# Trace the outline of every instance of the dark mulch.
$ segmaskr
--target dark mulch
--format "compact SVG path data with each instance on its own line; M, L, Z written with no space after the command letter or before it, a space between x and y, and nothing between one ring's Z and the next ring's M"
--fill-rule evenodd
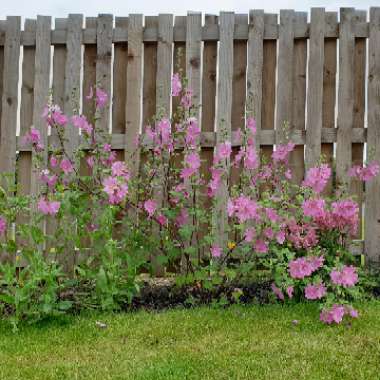
M242 285L219 286L208 289L196 285L190 286L177 286L171 281L157 280L155 281L144 281L141 287L140 293L133 298L132 305L126 306L129 309L141 309L158 310L176 307L188 307L196 305L205 305L217 302L228 305L237 302L245 304L251 303L260 304L265 304L270 302L272 292L271 289L271 282L265 281Z

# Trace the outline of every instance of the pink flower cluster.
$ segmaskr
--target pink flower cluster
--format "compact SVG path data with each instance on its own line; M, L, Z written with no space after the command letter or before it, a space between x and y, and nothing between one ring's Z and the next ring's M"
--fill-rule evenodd
M359 316L358 311L351 307L346 307L342 305L336 304L334 304L331 308L323 310L320 315L320 320L326 324L330 324L334 323L338 324L342 322L344 315L348 315L353 318L357 318Z
M38 152L42 151L44 148L44 146L41 140L41 136L40 131L32 126L27 134L23 136L22 143L25 144L32 144L33 148Z
M245 221L251 220L260 221L261 218L259 212L260 208L256 201L253 200L248 197L242 195L233 199L229 199L227 207L228 216L231 217L236 216L240 223L247 222Z
M147 138L153 143L154 149L154 154L159 155L166 150L170 152L174 151L174 144L171 131L171 124L169 119L164 118L159 121L156 124L153 129L151 126L146 126L145 131Z
M288 159L289 154L294 150L295 144L291 142L288 143L283 145L278 145L277 144L276 149L272 154L272 158L274 162L281 163L286 163Z
M303 186L311 189L318 194L322 192L327 184L329 179L331 175L331 168L327 164L323 164L319 167L315 167L309 169L303 182Z
M184 162L186 166L182 168L180 176L183 179L187 179L197 173L201 165L200 157L198 152L194 151L192 151L187 154L186 154Z
M115 161L112 165L111 172L112 170L112 176L106 177L103 181L103 190L108 194L108 200L110 204L117 204L121 203L124 199L128 192L128 182L130 178L129 172L124 162L120 161Z
M106 104L108 100L108 94L100 88L97 87L95 91L95 103L97 108L102 109ZM92 86L91 85L89 94L86 97L87 100L90 100L94 98L94 91Z
M336 285L340 285L346 288L354 286L358 281L358 275L354 266L343 266L342 270L335 269L331 271L330 276L332 283Z
M285 299L284 294L281 289L277 287L275 283L272 283L271 288L273 292L277 297L279 299L283 301ZM288 286L286 289L286 293L291 300L292 296L293 298L294 288L293 286Z
M7 225L6 221L4 217L0 216L0 235L4 234L6 230L6 225Z
M302 248L307 249L314 247L318 244L318 239L317 230L315 226L310 223L297 223L296 219L291 219L287 221L288 232L287 236L289 241L293 244L295 248L300 249Z
M323 298L327 293L327 291L326 286L322 283L314 285L312 284L308 284L305 288L305 298L310 300L314 300Z
M356 178L362 181L367 182L371 180L380 173L380 166L378 162L374 161L373 161L371 162L365 166L356 165L351 168L348 173L350 177Z
M57 214L60 208L60 202L56 201L50 201L48 200L44 197L43 197L39 199L37 207L40 212L45 215L49 215L53 216Z
M324 256L310 256L306 257L301 257L293 260L289 262L288 267L289 273L292 278L297 279L302 279L309 276L314 272L323 266L324 260Z
M179 73L174 73L171 80L172 88L172 96L179 96L182 90L182 85Z
M247 118L247 131L249 132L246 146L241 146L241 147L234 160L234 166L238 166L242 160L243 161L245 169L251 170L258 169L260 161L256 150L254 138L256 133L256 121L252 118Z
M74 126L83 131L86 134L90 136L93 130L93 126L88 122L86 117L83 115L73 115L71 119Z
M62 111L58 105L47 105L44 109L42 115L43 118L49 126L54 127L58 126L61 127L65 126L68 122L68 118Z

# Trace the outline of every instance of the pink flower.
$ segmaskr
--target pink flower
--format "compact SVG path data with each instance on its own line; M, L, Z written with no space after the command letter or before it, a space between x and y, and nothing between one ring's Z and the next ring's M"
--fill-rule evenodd
M83 131L88 135L91 135L93 129L92 125L88 122L85 116L74 115L71 119L74 126Z
M240 224L249 220L254 220L259 221L260 219L259 211L259 207L257 203L253 200L243 195L241 195L228 203L227 210L229 216L231 217L235 215L238 219Z
M157 204L155 200L149 199L144 202L144 208L147 213L148 213L149 217L152 217L154 214L157 208Z
M325 323L328 324L334 323L338 324L342 321L345 314L345 310L343 306L341 305L334 304L330 309L323 309L320 315L320 320Z
M257 239L255 244L254 249L257 253L267 253L268 251L268 242L265 241L261 239Z
M96 88L96 106L99 108L103 108L107 102L108 100L108 96L106 92L99 88Z
M333 270L330 274L331 281L336 285L340 285L346 288L354 286L358 281L358 277L355 266L343 266L343 267L340 271L336 269Z
M359 314L357 310L352 307L348 307L346 311L346 314L348 310L348 314L353 318L358 318L359 316Z
M50 173L48 169L44 169L46 170L42 170L40 178L42 181L43 182L47 184L49 188L53 188L54 187L56 183L58 178L57 175L55 175L49 176Z
M356 178L362 181L367 182L371 180L376 176L378 175L380 170L380 166L378 162L374 161L372 161L372 162L363 167L358 165L353 166L348 172L349 176Z
M53 169L54 168L58 166L58 160L53 154L50 158L50 165Z
M192 169L197 170L200 168L200 157L198 153L196 152L192 152L188 154L185 159L185 163Z
M246 123L247 129L253 134L251 135L255 135L257 131L256 128L256 122L254 118L250 117L248 117Z
M274 284L276 283L272 283L271 287L273 292L280 300L284 300L284 295L280 289Z
M325 205L325 201L324 199L320 199L316 198L318 199L313 199L305 200L303 203L302 208L305 216L307 216L311 217L315 219L322 218L324 217L325 210L324 209Z
M42 118L52 127L59 126L61 127L67 124L68 120L67 116L63 114L63 113L58 105L54 105L52 106L46 106L42 114Z
M284 163L286 162L291 151L294 149L295 145L294 143L290 142L288 144L284 145L278 145L277 144L276 149L272 154L272 158L275 162L279 162Z
M93 156L88 156L86 159L87 165L90 167L88 168L93 168L95 161L95 160Z
M197 119L193 117L192 117L187 120L187 127L185 133L185 140L186 144L192 147L193 146L197 143L197 139L199 138L200 134L200 128L199 128Z
M251 146L247 146L244 159L244 167L249 170L253 170L258 168L259 164L259 161L256 150L254 145L249 145Z
M175 220L178 227L181 227L188 223L189 215L187 209L183 208L177 216Z
M161 226L165 226L167 224L168 220L163 214L159 214L156 218L156 219Z
M113 176L124 177L124 179L128 181L130 177L130 174L127 167L126 166L125 162L121 161L114 161L111 167L112 173Z
M74 169L72 164L70 160L66 159L63 159L60 164L60 167L61 169L66 175L72 172L73 172Z
M111 148L112 148L110 144L109 143L105 143L103 146L103 151L106 152L111 152Z
M287 294L290 299L293 297L294 289L294 287L292 286L288 286L286 289Z
M0 217L0 235L5 233L6 229L6 222L5 217L4 219L1 215Z
M273 239L274 235L274 232L272 228L268 227L266 228L265 228L263 232L264 236L268 239Z
M321 193L324 189L331 175L331 171L330 167L326 164L322 164L320 167L316 167L312 168L309 169L306 175L306 179L303 182L303 186L311 188L317 193Z
M176 74L173 74L171 82L172 86L172 96L179 96L182 90L182 85L179 73L174 73Z
M277 211L272 208L266 208L265 211L265 213L268 219L273 223L277 223L280 219L277 213Z
M125 182L121 181L118 181L118 179L110 176L110 177L105 178L103 181L103 191L105 191L108 195L108 200L110 204L117 204L121 203L125 196L127 195L128 191L128 186Z
M284 243L285 239L286 236L285 231L281 230L278 232L277 232L276 236L276 240L278 244L282 245Z
M310 256L308 257L301 257L297 259L293 260L289 262L289 272L291 277L297 279L303 279L303 278L311 275L311 274L322 266L324 260L323 256L317 257L319 256Z
M185 89L185 92L183 96L182 97L180 102L183 107L188 110L192 105L192 90L188 89Z
M210 249L210 250L212 257L220 257L222 255L222 251L220 247L216 245L213 245Z
M56 215L59 210L60 206L60 202L56 201L49 201L45 199L47 198L40 198L40 200L38 202L38 210L45 215Z
M40 131L32 126L27 134L23 137L22 142L24 144L32 144L33 148L38 152L42 151L44 148L44 146L41 141L41 136Z
M306 286L305 291L305 297L310 300L320 299L324 297L325 296L327 292L326 288L323 283L316 285L312 285L310 284Z
M220 187L221 183L221 179L223 172L221 169L213 168L214 167L210 168L211 175L211 179L208 185L208 191L207 189L208 195L209 197L213 197L217 192Z
M256 234L256 232L254 228L252 227L248 228L247 228L245 232L244 237L246 242L252 242Z
M322 267L325 259L324 260L324 256L309 256L308 258L308 262L310 263L312 271L314 272L315 271Z
M220 144L219 144L216 149L216 155L214 159L215 161L215 163L219 163L221 160L229 158L232 152L231 143L228 141L225 142Z
M348 230L351 234L355 234L359 223L359 208L357 203L349 199L341 200L332 203L332 211L333 227L337 228L341 231L345 231Z

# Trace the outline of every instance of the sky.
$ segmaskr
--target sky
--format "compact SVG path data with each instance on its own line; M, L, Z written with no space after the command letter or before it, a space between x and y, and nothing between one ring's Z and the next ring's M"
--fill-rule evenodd
M172 13L178 15L185 15L187 11L199 11L203 13L209 13L216 14L220 11L234 11L238 13L248 13L249 9L263 9L268 12L276 12L280 9L294 9L298 11L306 11L313 7L324 7L330 11L337 10L341 7L353 7L360 9L368 10L370 6L379 5L379 0L342 0L338 1L320 0L266 0L264 5L262 0L193 0L189 1L179 0L141 0L137 1L125 0L13 0L9 1L3 0L0 9L0 19L4 19L8 15L18 15L24 18L35 18L37 14L42 15L50 15L54 17L65 17L70 13L81 13L87 16L95 16L99 13L109 13L119 16L124 16L130 13L141 13L145 15L156 15L159 13Z

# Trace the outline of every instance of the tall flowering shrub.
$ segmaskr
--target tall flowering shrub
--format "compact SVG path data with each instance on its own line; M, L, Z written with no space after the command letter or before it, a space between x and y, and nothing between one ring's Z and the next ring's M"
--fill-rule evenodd
M44 146L40 131L32 127L22 140L33 148L34 166L39 176L39 192L31 196L13 196L15 188L2 189L0 196L0 234L1 250L8 258L0 263L0 303L4 314L9 315L14 326L22 319L37 319L75 307L118 309L123 302L130 301L139 290L137 274L161 266L174 269L178 284L191 283L206 288L249 281L258 270L269 269L273 278L272 291L279 300L309 300L321 304L320 319L326 323L340 323L345 316L355 318L359 315L350 303L359 296L359 271L348 251L348 244L358 229L359 205L341 188L333 197L324 196L324 190L333 172L323 162L308 171L301 185L294 184L288 162L295 145L290 141L276 146L271 157L262 157L256 147L256 127L254 118L247 116L244 125L236 137L243 142L237 151L228 139L217 144L211 168L203 175L200 146L201 133L197 117L197 109L192 102L192 92L179 74L174 74L172 81L172 95L178 98L178 106L171 119L159 114L146 126L136 144L136 151L122 160L112 148L109 135L97 127L96 121L102 114L109 97L101 88L91 89L86 101L93 102L96 109L93 121L76 112L69 117L56 105L48 103L42 115L55 140L53 146ZM228 219L226 243L217 233L215 213L222 187L229 193L225 213ZM362 181L370 181L379 171L379 163L371 162L364 167L354 166L348 174ZM79 131L83 144L72 153L66 137L72 128ZM240 172L239 183L231 183L229 164ZM62 294L72 291L77 289L69 300L62 298ZM139 162L139 175L131 171Z

